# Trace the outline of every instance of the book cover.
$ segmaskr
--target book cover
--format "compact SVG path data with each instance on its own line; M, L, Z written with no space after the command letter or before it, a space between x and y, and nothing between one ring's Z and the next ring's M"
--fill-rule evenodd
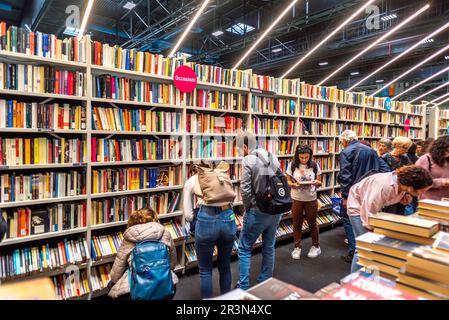
M37 210L31 212L31 233L32 235L45 233L50 231L49 216L47 210Z
M275 278L270 278L265 281L247 290L247 294L248 293L255 296L260 299L265 300L293 300L318 299L313 294L295 286L282 281Z

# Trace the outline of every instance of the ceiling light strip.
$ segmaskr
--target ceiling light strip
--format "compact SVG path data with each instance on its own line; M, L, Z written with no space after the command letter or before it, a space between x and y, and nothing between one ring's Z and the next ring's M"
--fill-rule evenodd
M347 24L351 21L358 15L362 12L371 4L377 0L369 0L353 14L339 26L333 30L330 34L321 41L313 48L309 51L291 67L282 75L282 78L284 78L303 62L308 57L325 43L339 31Z
M449 49L449 45L446 46L417 64L413 67L409 69L405 72L400 75L372 94L369 96L373 96L397 81L401 79L408 74L412 72L427 62L431 60Z
M199 18L202 13L205 9L208 4L209 4L210 0L205 0L185 30L170 53L168 57L170 58L174 56L174 55L178 50L180 46L189 33L193 26Z
M449 71L449 66L432 75L418 83L400 93L391 99L394 100L398 98L408 92L416 88L429 81L445 72Z
M448 96L449 96L449 92L447 92L447 93L439 97L438 97L435 99L431 101L430 102L430 103L434 104L436 103L440 100Z
M83 36L87 23L89 17L93 6L94 0L89 0L88 4L87 5L86 10L84 14L81 26L77 37L79 41Z
M437 87L417 97L410 101L410 103L412 103L432 93L433 92L446 86L449 85L449 82L445 82ZM392 100L396 98L394 96L394 98Z
M232 69L233 70L237 69L240 65L248 56L259 44L267 35L279 22L288 12L298 1L299 0L293 0L290 4L277 18L264 32L251 47L247 51L234 66Z
M449 27L449 22L444 25L432 33L427 36L423 39L417 42L412 46L391 60L390 60L386 63L361 80L348 89L346 90L350 91L352 90L368 79L399 59L408 53L422 44L422 42L430 38L431 38Z
M449 98L446 99L438 103L431 107L432 108L434 108L441 105L442 104L449 101Z
M345 63L334 71L321 81L318 84L319 86L322 85L328 80L335 75L344 68L350 64L359 57L368 51L382 41L411 21L430 7L430 6L428 3L419 10L414 13L406 19L400 23L388 32L376 40L363 50L350 59Z

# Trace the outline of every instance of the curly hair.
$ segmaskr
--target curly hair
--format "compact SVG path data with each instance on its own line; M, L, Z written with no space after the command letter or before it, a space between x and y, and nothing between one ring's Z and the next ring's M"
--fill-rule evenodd
M292 172L295 172L296 169L300 167L300 163L299 156L301 154L309 154L309 159L307 163L307 168L311 168L313 164L313 159L312 161L313 156L313 152L312 148L308 145L298 145L296 148L291 167Z
M135 225L140 224L144 224L150 222L159 222L156 212L150 208L142 208L144 209L137 210L132 212L129 217L128 222L127 228L129 228Z
M433 182L433 179L428 170L422 168L415 165L407 165L409 166L404 166L396 170L397 175L398 177L398 181L403 185L410 187L412 187L417 190L432 186Z
M438 166L443 167L448 160L445 156L446 153L449 149L449 135L440 136L440 137L434 141L429 150L429 152L433 160Z

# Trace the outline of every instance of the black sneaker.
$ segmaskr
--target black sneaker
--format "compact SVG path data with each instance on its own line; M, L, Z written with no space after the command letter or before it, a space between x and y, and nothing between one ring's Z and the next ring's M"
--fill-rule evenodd
M344 260L344 261L348 263L352 263L353 257L353 255L347 254L349 255L344 255L340 257Z

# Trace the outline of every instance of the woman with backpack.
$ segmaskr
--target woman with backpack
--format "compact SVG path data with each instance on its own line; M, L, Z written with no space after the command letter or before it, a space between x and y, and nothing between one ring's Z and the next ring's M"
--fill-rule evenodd
M186 182L183 189L183 211L187 222L192 222L196 217L195 230L195 249L198 261L201 289L201 299L213 297L213 288L212 279L214 248L217 247L217 262L220 279L220 292L223 294L231 290L232 277L231 272L231 258L236 232L236 226L235 217L233 209L233 203L235 195L231 181L228 174L229 166L226 162L221 162L213 171L208 163L202 162L201 166L194 166L193 174ZM195 207L199 208L195 218ZM222 184L213 182L222 180Z
M130 288L130 281L133 282L132 277L136 275L133 271L129 279L129 270L132 266L133 258L133 251L136 255L139 252L133 249L149 240L157 241L164 245L160 247L168 250L167 256L169 265L173 270L177 261L175 245L171 235L159 221L155 212L152 209L146 208L132 212L129 217L127 227L123 236L124 238L119 249L110 273L111 280L108 285L111 289L108 296L112 298L116 298L129 299L129 297L142 299L142 294L145 295L145 292L136 293L141 297L133 297ZM147 287L143 289L150 293L155 292L154 296L147 296L143 298L150 300L157 299L169 299L173 297L175 292L175 286L179 280L173 271L163 273L166 278L162 278L160 273L161 269L160 265L158 270L152 271L150 266L149 272L152 276L153 280L158 279L159 288L151 288ZM146 262L150 265L151 261ZM155 243L156 247L159 244Z
M428 154L423 155L415 164L430 171L433 178L433 183L432 188L422 195L420 199L427 199L440 200L443 198L449 198L449 135L444 135L435 140L431 146Z
M291 189L291 196L293 200L292 210L294 241L294 249L291 254L293 259L300 259L301 249L302 228L304 219L304 214L310 230L312 239L312 246L308 254L308 258L317 258L321 253L319 238L319 231L316 221L318 210L317 189L321 184L321 172L317 163L312 160L313 156L313 152L309 145L298 145L295 151L294 158L289 164L286 173Z

